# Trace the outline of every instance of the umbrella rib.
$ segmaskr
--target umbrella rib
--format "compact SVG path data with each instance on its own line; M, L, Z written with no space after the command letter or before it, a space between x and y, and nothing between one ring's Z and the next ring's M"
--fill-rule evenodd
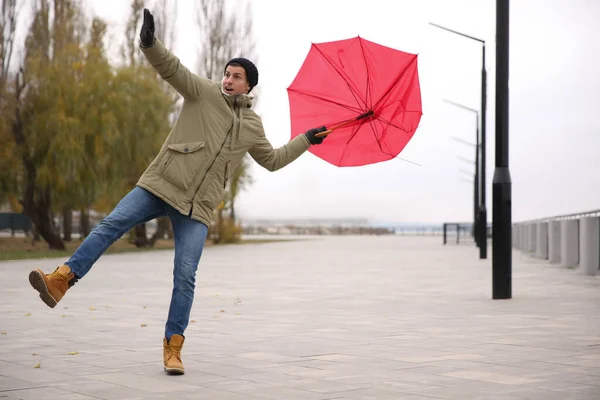
M358 108L355 108L352 106L335 101L313 94L300 91L293 89L289 88L286 90L293 92L320 100L339 106L351 111L356 112L362 112L362 109Z
M386 91L380 98L374 106L373 108L376 108L389 94L395 86L406 73L409 67L412 63L416 61L417 58L416 54L411 61L398 76L390 85Z
M381 107L380 112L394 104L402 102L403 99L400 99L393 102L389 103L384 106ZM409 85L405 91L405 93L411 91L413 87L415 82L413 78L409 84ZM406 110L406 109L402 112L406 113L407 112L420 112L422 111L416 110ZM389 95L389 93L385 95ZM382 99L383 101L383 96Z
M366 102L359 98L357 98L357 95L352 88L352 87L349 83L350 79L344 76L342 72L338 70L331 60L323 53L319 47L315 45L315 47L323 57L345 82L352 95L357 102L360 108L360 105L361 101L366 109L368 107L367 106Z
M364 49L364 47L362 39L359 41L361 48L362 53L366 71L367 71L366 84L366 90L365 94L366 98L366 105L370 104L369 103L369 97L373 97L368 95L372 94L371 93L370 89L370 74L368 65ZM372 107L368 107L366 108L372 109Z
M388 151L383 150L380 140L378 139L375 133L375 130L373 126L371 126L374 132L374 134L376 138L378 141L379 147L382 153L389 155L392 158L396 157L384 141L384 143L387 150ZM374 121L370 121L368 122L372 122ZM382 137L381 142L383 139Z
M385 152L382 147L380 138L378 137L375 129L373 126L373 122L374 121L370 120L368 122L371 128L373 134L380 150L382 153L386 153Z
M346 143L342 152L340 155L338 162L338 165L341 165L343 158L345 157L348 146L358 132L359 128L363 125L361 124L357 124L359 125L354 126L352 130L352 133L350 137Z
M390 121L389 121L382 117L379 116L375 117L379 120L380 120L391 126L396 128L405 132L409 132L408 131L395 124Z

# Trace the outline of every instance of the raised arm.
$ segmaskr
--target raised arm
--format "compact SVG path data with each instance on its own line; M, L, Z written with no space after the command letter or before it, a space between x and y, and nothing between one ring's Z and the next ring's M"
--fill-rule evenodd
M161 77L186 99L193 100L199 100L203 92L213 83L210 81L194 74L180 62L179 58L170 52L161 41L154 37L154 22L152 14L146 9L144 9L144 21L140 33L140 47L149 62Z

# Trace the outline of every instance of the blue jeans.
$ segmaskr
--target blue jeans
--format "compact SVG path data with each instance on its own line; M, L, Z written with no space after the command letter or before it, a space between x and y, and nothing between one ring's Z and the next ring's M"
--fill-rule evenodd
M169 216L173 227L175 250L172 297L165 329L165 336L168 341L173 334L183 335L188 323L194 296L195 278L197 267L201 257L208 231L208 227L204 224L180 213L162 200L146 190L135 186L118 204L112 212L97 225L65 264L69 266L76 277L83 278L89 271L93 265L109 246L137 224L143 223L162 216Z

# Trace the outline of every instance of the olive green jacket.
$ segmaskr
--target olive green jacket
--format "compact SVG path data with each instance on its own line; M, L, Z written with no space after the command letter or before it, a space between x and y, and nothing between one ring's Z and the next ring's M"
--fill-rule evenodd
M161 77L173 87L184 99L180 115L157 155L140 178L137 185L156 195L181 213L210 226L213 212L222 200L228 180L245 154L249 153L258 164L270 171L278 170L295 160L309 148L310 144L305 135L299 135L280 148L274 149L266 137L261 119L251 108L253 98L244 94L232 96L222 92L220 83L201 78L190 72L158 39L151 47L141 48L147 59Z

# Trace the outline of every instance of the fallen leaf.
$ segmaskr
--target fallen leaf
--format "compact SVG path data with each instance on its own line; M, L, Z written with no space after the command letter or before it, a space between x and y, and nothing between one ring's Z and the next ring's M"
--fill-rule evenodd
M221 313L224 313L226 311L224 310L220 310Z
M37 364L32 368L40 368L41 366L41 364L39 363Z
M7 332L0 332L1 335L7 335Z
M191 320L190 323L192 323L192 324L196 323L196 320Z
M67 354L72 355L76 355L80 353L78 352L70 352Z
M146 307L148 306L143 306L144 309L148 308Z
M31 315L30 311L29 313L26 313L25 316L31 316Z
M146 324L141 324L141 327L145 327L148 325Z
M92 306L91 307L90 305L89 310L95 310L97 309Z
M67 315L63 314L60 316L63 318L67 317Z
M235 315L241 315L241 313L237 312L236 311Z
M40 354L36 353L32 353L32 356L37 356Z

